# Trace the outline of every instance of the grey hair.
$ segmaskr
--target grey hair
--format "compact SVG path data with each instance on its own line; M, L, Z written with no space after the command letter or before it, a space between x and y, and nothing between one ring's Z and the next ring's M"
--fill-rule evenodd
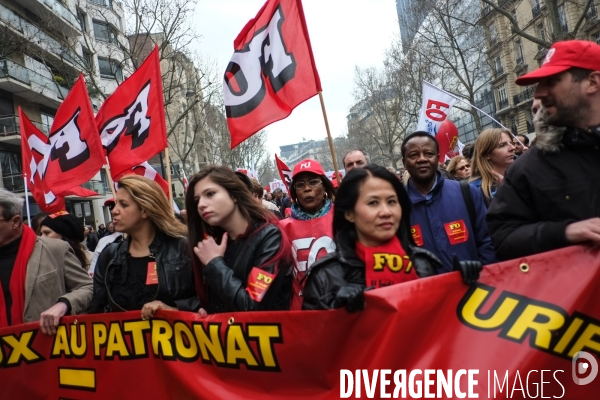
M5 189L0 188L0 209L2 213L4 218L9 219L17 215L22 215L22 210L24 199L12 193Z
M367 161L367 164L371 163L370 158L368 155L364 150L360 149L353 149L346 152L346 153L342 160L342 166L345 166L345 159L350 153L355 152L357 151L362 153L365 157Z

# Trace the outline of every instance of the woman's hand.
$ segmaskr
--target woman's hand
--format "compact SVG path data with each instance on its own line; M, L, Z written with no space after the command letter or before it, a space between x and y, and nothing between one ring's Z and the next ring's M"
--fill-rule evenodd
M177 311L178 309L167 305L160 301L156 300L145 304L142 308L141 312L141 316L142 320L147 320L154 317L155 312L158 310L166 310Z
M60 318L65 315L68 308L64 302L60 301L47 310L41 313L39 322L42 333L48 335L52 335L56 334L56 329L59 324Z
M199 316L202 318L203 318L207 317L208 313L207 312L204 308L200 308L198 311Z
M223 235L220 246L219 244L218 246L213 237L209 237L202 241L198 242L197 246L194 248L194 252L199 259L203 265L207 265L210 261L217 257L221 257L224 256L227 244L228 235L226 231Z

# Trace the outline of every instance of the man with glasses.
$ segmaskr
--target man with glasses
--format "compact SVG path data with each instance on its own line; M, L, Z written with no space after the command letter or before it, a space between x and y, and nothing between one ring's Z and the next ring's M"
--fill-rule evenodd
M92 281L79 262L68 243L61 240L38 237L32 229L22 223L23 198L0 188L0 328L39 320L40 328L44 334L55 334L61 317L65 315L84 313L88 308L92 298L93 286Z

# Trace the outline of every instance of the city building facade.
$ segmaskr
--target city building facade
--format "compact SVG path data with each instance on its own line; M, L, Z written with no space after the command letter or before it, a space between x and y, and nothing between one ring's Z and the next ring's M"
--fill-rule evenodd
M493 78L492 83L498 119L515 134L533 135L534 129L531 108L535 86L519 87L514 82L520 76L536 69L541 65L547 51L545 47L528 40L513 32L509 19L489 5L482 2L480 25L484 26L487 56L492 69ZM547 4L542 0L498 0L497 5L512 15L518 23L519 28L528 34L547 42L553 42L558 37L592 40L600 44L600 22L598 18L599 0L594 0L585 14L583 9L588 0L558 1L558 20L561 33L553 32L549 17ZM576 34L571 34L583 16L582 23Z

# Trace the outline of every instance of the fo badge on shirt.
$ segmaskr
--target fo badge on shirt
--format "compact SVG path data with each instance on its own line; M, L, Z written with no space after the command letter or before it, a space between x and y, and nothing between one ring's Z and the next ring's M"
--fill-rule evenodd
M420 247L424 245L422 234L421 230L420 225L415 225L411 227L411 233L415 242L416 245Z
M456 220L458 221L451 222L444 224L445 230L451 245L453 245L465 242L468 240L468 231L466 225L463 220Z
M148 266L147 275L146 285L149 285L158 284L158 279L156 262L148 262Z
M259 268L253 267L248 277L247 285L246 290L254 301L261 302L265 295L268 289L275 278L275 275L267 272Z

